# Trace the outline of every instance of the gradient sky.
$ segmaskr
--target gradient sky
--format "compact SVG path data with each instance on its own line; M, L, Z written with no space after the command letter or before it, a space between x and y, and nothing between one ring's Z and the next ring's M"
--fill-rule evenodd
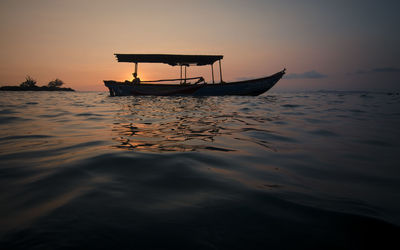
M287 78L278 83L274 90L357 90L400 91L400 34L398 26L400 22L400 1L358 1L282 0L278 1L244 0L158 1L146 0L142 1L124 0L105 1L73 0L66 1L56 0L0 0L0 86L20 84L28 74L38 81L38 85L44 85L56 78L62 79L67 86L79 90L106 90L101 80L119 80L132 79L133 65L128 63L116 63L113 53L166 53L189 54L223 54L223 75L225 82L269 75L287 67ZM139 77L143 80L149 80L179 76L179 67L155 64L139 64ZM209 82L210 76L210 66L188 68L189 76L203 75Z

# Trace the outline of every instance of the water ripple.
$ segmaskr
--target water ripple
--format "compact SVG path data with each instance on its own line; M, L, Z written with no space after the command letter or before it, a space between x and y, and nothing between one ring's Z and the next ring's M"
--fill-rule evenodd
M378 93L326 92L280 93L256 97L109 97L107 93L16 93L2 92L0 98L0 243L3 249L114 248L133 249L224 249L271 248L338 249L374 247L378 249L398 243L400 221L398 152L400 135L399 104L398 97ZM292 239L282 242L282 237Z

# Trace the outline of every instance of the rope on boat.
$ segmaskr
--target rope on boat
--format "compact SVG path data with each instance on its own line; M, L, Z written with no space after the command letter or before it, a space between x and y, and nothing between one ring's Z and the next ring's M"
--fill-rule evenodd
M192 80L198 79L199 80L195 83L199 83L204 81L204 78L200 76L200 77L185 78L169 79L154 80L144 81L140 81L140 83L151 83L160 82L173 81ZM188 82L187 84L189 84Z

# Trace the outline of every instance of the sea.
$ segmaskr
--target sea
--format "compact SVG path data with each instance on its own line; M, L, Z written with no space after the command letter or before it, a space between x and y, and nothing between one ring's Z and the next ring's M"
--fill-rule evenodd
M0 249L390 249L400 249L400 95L395 93L328 91L298 92L269 92L260 96L192 97L179 96L171 97L142 96L112 97L106 92L13 92L1 91L0 96Z

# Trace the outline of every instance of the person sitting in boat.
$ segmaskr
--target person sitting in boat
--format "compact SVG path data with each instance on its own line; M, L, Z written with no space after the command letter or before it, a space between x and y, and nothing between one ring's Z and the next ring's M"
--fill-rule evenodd
M133 84L140 84L140 79L141 78L137 77L137 73L135 73L137 72L133 73L134 79L132 81Z

